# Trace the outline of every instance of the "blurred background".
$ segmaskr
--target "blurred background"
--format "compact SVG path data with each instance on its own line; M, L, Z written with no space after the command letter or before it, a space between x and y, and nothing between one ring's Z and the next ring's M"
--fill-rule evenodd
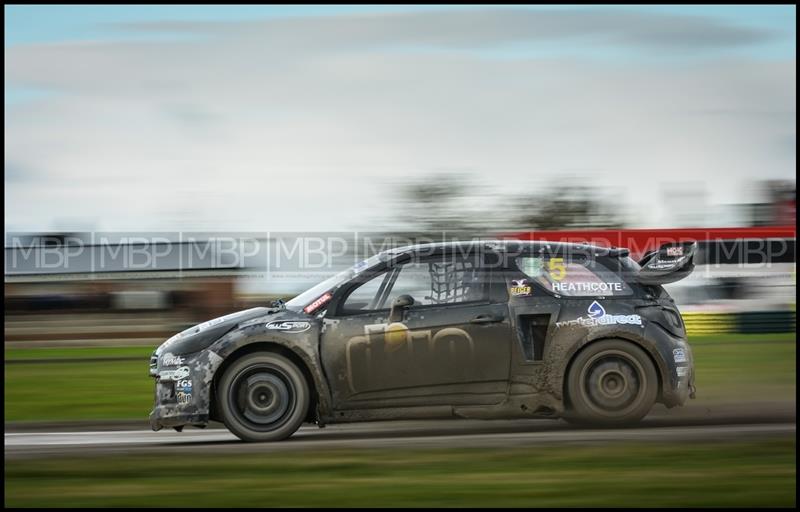
M146 373L148 353L175 332L201 321L296 294L381 249L418 242L479 238L511 238L592 242L630 248L635 259L666 241L691 239L699 242L698 267L690 277L667 287L684 314L697 362L698 399L687 408L685 421L747 422L757 417L794 422L796 318L796 8L792 6L558 6L5 6L5 220L5 430L137 428L146 426L153 386ZM689 480L670 480L671 491L648 492L648 480L627 498L594 496L607 505L794 504L794 440L746 438L708 453L690 445L681 454L707 476L730 466L757 478L702 493ZM7 505L61 504L54 489L75 476L106 475L109 459L97 454L92 464L78 464L65 455L56 461L7 459ZM463 484L397 487L406 474L380 482L370 502L357 485L336 497L343 504L476 505ZM71 494L72 505L134 504L157 493L142 462L142 471L129 478L149 490L84 486ZM530 491L518 496L492 484L496 467L476 465L487 504L583 505L579 497ZM644 446L595 446L575 455L586 468L601 458L590 450L616 452L632 471L643 471ZM414 479L466 467L461 450L443 445L442 465L404 460L423 468ZM254 481L238 488L239 504L260 503L261 494L288 490ZM338 456L314 454L330 464L342 459L359 468L367 456L356 451ZM315 504L286 491L280 504ZM162 503L180 502L180 492L161 489ZM654 483L676 475L676 468L652 473ZM516 476L538 478L521 460ZM583 484L602 483L587 473ZM532 458L561 455L535 451Z

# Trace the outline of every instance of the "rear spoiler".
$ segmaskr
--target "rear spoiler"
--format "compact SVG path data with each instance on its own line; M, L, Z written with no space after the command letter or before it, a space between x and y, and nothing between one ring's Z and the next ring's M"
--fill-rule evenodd
M656 285L672 283L687 277L694 269L694 257L697 246L697 242L683 242L681 243L670 243L662 245L658 250L646 253L638 263L641 267L636 277L637 281L643 284Z

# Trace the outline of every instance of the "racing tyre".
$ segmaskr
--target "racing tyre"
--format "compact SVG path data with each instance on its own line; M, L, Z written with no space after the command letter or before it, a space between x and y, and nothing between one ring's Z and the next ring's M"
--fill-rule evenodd
M223 422L231 432L244 441L258 442L282 440L292 435L300 426L306 417L310 400L310 394L308 384L301 370L290 360L280 354L265 352L247 355L237 360L227 369L220 379L217 396L218 405L223 417Z
M658 378L656 369L647 354L640 348L632 343L620 340L606 340L593 343L581 350L571 364L567 380L567 396L569 404L565 418L569 422L587 425L619 426L636 423L648 413L655 402L658 392Z

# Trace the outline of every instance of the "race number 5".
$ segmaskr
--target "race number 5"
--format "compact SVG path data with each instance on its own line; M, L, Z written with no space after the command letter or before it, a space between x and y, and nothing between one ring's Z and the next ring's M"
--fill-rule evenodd
M566 267L563 262L563 258L553 258L549 260L549 266L548 266L551 278L556 281L561 281L566 275Z

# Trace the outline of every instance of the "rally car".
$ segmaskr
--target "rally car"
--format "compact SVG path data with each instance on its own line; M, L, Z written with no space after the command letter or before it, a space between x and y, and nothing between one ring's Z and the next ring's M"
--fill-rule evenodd
M547 417L592 424L623 425L639 421L657 401L671 407L683 404L695 392L692 354L681 315L662 284L680 280L692 271L696 243L667 244L636 262L630 258L628 250L579 244L514 241L485 241L415 245L384 251L328 279L291 300L230 314L187 329L164 342L150 358L150 375L156 379L155 406L150 416L151 428L205 426L211 420L223 422L230 431L245 441L274 441L289 437L305 421L323 425L338 422L424 418L506 418Z

